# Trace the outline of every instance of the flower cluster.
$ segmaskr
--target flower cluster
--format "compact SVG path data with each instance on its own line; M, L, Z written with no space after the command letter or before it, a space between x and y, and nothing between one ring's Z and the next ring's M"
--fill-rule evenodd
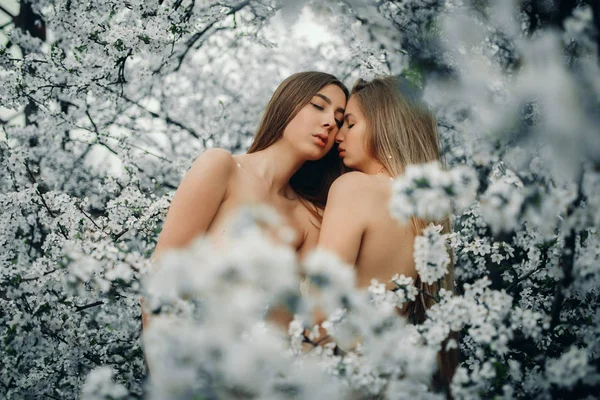
M336 309L322 325L347 351L345 355L334 354L331 344L305 354L301 351L301 341L317 339L318 333L305 335L306 321L314 304L299 293L300 285L294 253L289 247L275 244L258 226L249 225L247 229L227 238L219 248L207 238L197 240L187 250L166 252L145 284L147 308L153 313L144 338L151 373L151 395L160 398L179 398L210 393L227 398L242 395L275 398L284 398L292 393L308 393L317 398L325 396L342 399L353 394L358 396L382 394L389 385L427 392L426 381L433 371L435 353L409 338L409 326L390 308L375 307L366 297L353 293L354 272L330 254L320 250L311 254L303 265L307 275L322 295L316 303L325 310L341 302L340 297L351 296L345 302L347 310ZM270 316L273 309L287 309L297 315L287 328L279 325ZM390 346L397 348L393 358L381 356ZM405 331L406 340L398 342L393 335ZM367 339L356 349L351 342L361 338ZM237 219L247 219L241 214Z
M396 179L393 186L393 199L390 204L391 215L402 222L408 221L412 216L433 221L440 220L450 215L454 212L461 212L470 205L476 198L478 183L477 175L471 168L461 166L445 172L437 161L421 165L409 165L401 176Z
M431 224L423 230L420 235L415 238L414 247L414 253L415 267L422 281L428 284L434 283L444 277L449 272L448 268L451 262L447 249L445 237L441 234L442 226Z

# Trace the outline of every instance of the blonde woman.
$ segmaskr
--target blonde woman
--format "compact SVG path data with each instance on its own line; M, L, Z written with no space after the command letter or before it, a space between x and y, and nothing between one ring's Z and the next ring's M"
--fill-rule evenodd
M435 285L428 286L422 283L417 274L413 257L414 239L429 222L414 218L410 224L401 224L391 217L388 205L391 195L391 180L402 174L407 165L423 163L440 159L436 118L419 102L418 89L403 77L384 77L369 81L359 80L354 87L347 105L343 125L336 137L339 155L346 166L354 170L339 177L331 187L322 223L319 246L334 252L343 260L356 268L357 287L368 287L372 279L387 283L395 273L414 277L417 287L425 293L434 294L439 288ZM421 295L416 301L407 305L401 312L416 324L424 321L426 309L432 305L430 297ZM446 355L441 360L441 372L448 380L452 373L454 362ZM441 281L441 286L453 291L453 268ZM443 224L445 232L449 232L448 220L437 222Z
M324 207L330 185L341 173L343 166L333 150L334 140L342 121L349 92L344 85L332 75L320 72L302 72L290 76L278 87L267 106L248 154L234 155L223 149L209 149L198 157L184 177L173 198L154 253L155 260L169 249L186 247L198 235L208 235L216 238L226 235L228 217L241 206L255 204L266 204L276 209L295 233L292 246L301 255L315 246L318 242L320 211ZM149 314L142 312L143 328L148 328Z

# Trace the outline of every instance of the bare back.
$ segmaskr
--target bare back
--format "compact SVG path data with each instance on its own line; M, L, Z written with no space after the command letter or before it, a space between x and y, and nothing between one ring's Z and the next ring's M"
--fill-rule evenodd
M356 266L357 280L357 287L369 286L371 279L375 278L382 283L386 283L397 273L416 278L417 274L415 269L413 257L414 235L412 225L402 224L391 217L388 206L391 195L390 179L381 176L369 175L359 172L352 172L339 178L332 187L325 212L319 245L336 253L345 261Z
M360 288L369 285L374 273L380 282L387 282L394 274L399 273L416 278L413 255L414 239L413 228L409 225L401 224L390 216L389 205L391 194L390 181L383 177L367 176L370 182L364 190L370 195L363 206L370 211L364 222L365 229L359 250L356 263L357 273L357 283Z

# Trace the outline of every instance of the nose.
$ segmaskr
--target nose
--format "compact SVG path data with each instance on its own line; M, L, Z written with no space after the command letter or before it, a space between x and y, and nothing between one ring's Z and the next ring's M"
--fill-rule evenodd
M335 121L335 117L333 114L329 114L329 112L324 118L322 122L322 126L325 128L329 129L335 126L337 126Z
M335 137L335 142L339 144L340 143L344 140L344 135L345 135L343 127L339 129Z

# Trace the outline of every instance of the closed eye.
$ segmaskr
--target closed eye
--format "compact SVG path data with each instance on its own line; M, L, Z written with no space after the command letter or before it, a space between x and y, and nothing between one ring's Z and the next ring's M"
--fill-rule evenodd
M343 125L343 121L337 120L337 119L335 120L338 128L339 130Z
M320 110L324 110L324 108L316 104L311 102L312 105L316 108Z

